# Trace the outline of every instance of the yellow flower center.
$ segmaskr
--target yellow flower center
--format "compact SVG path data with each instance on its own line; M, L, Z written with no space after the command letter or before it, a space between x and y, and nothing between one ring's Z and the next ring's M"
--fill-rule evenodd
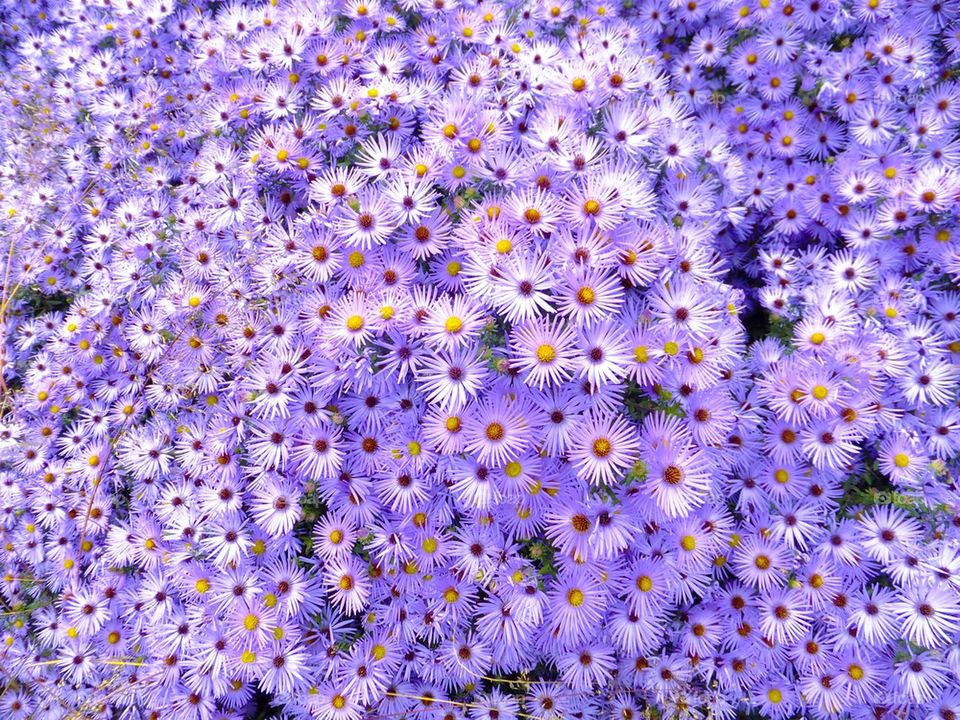
M499 422L493 422L488 424L485 430L486 437L491 441L498 441L502 439L504 435L504 427Z
M612 443L606 438L598 438L593 442L592 449L594 455L599 458L603 458L609 455L612 450Z
M542 363L549 363L555 360L556 356L556 352L555 348L547 344L541 344L537 349L536 354L538 361Z

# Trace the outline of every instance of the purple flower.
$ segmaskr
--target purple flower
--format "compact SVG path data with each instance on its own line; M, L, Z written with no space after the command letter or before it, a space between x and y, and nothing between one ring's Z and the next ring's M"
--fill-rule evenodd
M886 0L748 4L545 0L541 2L127 3L70 5L51 0L0 10L0 232L5 250L0 311L0 650L0 715L18 720L91 714L199 720L263 717L580 718L711 715L945 718L958 713L960 614L958 368L960 364L960 179L957 3Z

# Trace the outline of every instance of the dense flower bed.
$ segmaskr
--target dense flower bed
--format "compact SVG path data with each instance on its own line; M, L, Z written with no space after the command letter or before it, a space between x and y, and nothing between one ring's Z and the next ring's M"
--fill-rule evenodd
M210 2L187 0L3 0L0 10L0 244L3 262L0 451L0 717L225 720L242 717L472 719L829 717L954 720L960 712L960 372L960 142L960 4L955 0L548 0L490 3L455 0Z

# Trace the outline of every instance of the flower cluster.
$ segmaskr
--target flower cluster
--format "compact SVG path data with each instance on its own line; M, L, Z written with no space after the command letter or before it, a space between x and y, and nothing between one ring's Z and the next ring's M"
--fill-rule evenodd
M0 717L230 720L245 717L525 720L737 717L954 720L960 712L960 250L960 2L953 0L280 0L261 2L178 0L3 0L0 6L0 222L4 282L0 309Z

